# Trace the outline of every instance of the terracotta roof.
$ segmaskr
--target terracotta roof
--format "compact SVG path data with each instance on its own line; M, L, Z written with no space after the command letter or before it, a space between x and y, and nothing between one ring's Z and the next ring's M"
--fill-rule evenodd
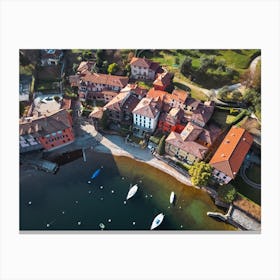
M79 85L79 81L80 79L78 75L70 75L69 78L69 82L71 86L78 86Z
M193 113L191 117L191 120L195 122L202 122L205 124L207 123L213 114L214 110L214 105L211 105L214 103L208 103L210 104L209 106L204 103L200 103L197 108L193 110Z
M121 92L126 91L130 91L137 96L141 97L141 98L146 96L146 95L148 91L147 89L141 87L137 84L127 84L126 87L124 87L121 91Z
M77 72L84 73L86 71L91 71L91 69L94 63L92 62L86 61L82 61L78 67L77 70Z
M72 126L70 117L69 113L66 110L62 109L54 113L49 114L39 117L34 117L26 119L20 120L19 127L19 134L22 135L37 133L39 133L43 136L51 133L56 132L59 130L63 130Z
M153 83L154 87L155 85L158 86L168 86L170 83L173 76L170 72L165 72L158 74L158 75L156 79Z
M169 123L171 125L176 125L176 123L180 122L181 119L183 115L183 111L179 108L173 108L168 112L170 113L161 113L160 118L160 120Z
M184 141L181 135L175 132L171 132L167 138L166 141L166 143L168 143L174 146L179 148L184 151L200 159L204 159L206 153L208 149L209 148L204 147L204 146L193 141Z
M122 107L122 110L128 112L128 113L132 113L132 112L135 108L139 102L139 99L136 97L132 95L130 95L124 103Z
M164 100L166 95L169 94L169 93L165 91L157 90L154 88L152 88L148 91L147 96L149 98L155 98L159 97L162 102Z
M88 71L86 71L84 76L81 76L81 80L84 82L90 82L96 84L103 84L107 85L120 87L122 88L126 86L129 78L125 76L120 76L103 74L91 73Z
M134 65L135 66L149 68L151 64L151 61L147 59L143 58L135 57L133 57L130 62L130 65Z
M192 109L196 109L201 102L202 101L197 100L193 98L187 98L186 102L186 106L190 106L194 108Z
M135 108L132 113L140 115L151 118L156 118L157 114L158 115L160 107L160 101L157 99L155 99L146 97L142 99Z
M107 109L121 112L122 110L122 106L126 100L130 95L130 92L121 92L116 96L103 107L105 109Z
M253 142L252 136L246 131L242 128L237 127L233 126L228 133L221 144L212 158L209 163L216 169L221 171L228 176L233 179L236 175L240 168L243 162L245 157L249 150Z
M156 72L160 67L161 66L157 63L145 58L133 57L130 62L130 65L141 67L148 68Z
M177 89L173 90L172 94L167 94L165 99L167 103L171 103L172 101L173 100L174 100L183 104L185 103L187 99L189 94L185 91Z
M99 107L95 107L93 111L90 113L89 117L95 118L97 119L101 119L103 115L103 108Z
M221 130L220 128L212 124L207 127L204 127L204 128L200 135L199 134L199 139L200 141L208 143L210 145L212 145L217 138L220 134Z

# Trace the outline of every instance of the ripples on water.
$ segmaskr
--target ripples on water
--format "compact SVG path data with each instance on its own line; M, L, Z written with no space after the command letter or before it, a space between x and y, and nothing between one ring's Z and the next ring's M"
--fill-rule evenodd
M20 229L27 230L148 230L155 216L163 211L165 215L164 221L157 230L234 230L233 226L214 220L206 215L206 211L220 211L205 192L184 185L165 173L150 166L125 157L116 157L106 154L101 154L88 150L86 163L80 156L80 152L73 162L66 156L60 158L60 169L56 175L51 175L43 172L37 171L30 176L20 176ZM137 183L139 188L135 196L129 200L125 200L129 188ZM173 190L176 195L176 205L170 205L169 196ZM93 172L103 166L99 176L95 179L90 179Z

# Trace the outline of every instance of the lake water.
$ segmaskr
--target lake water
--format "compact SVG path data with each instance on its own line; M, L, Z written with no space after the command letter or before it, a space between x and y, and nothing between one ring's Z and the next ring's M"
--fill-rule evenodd
M222 211L215 206L209 195L203 191L184 185L169 175L146 164L124 157L117 157L107 154L101 154L88 150L86 163L81 156L73 161L63 164L55 175L40 171L32 172L22 172L20 178L20 230L101 230L101 223L105 226L104 230L149 230L154 217L162 211L165 215L163 223L155 230L236 230L231 225L215 220L206 215L207 211ZM135 196L125 203L125 199L130 186L137 183L139 187ZM93 180L90 179L93 172L102 166L99 177ZM175 205L170 205L169 196L173 190L176 195ZM88 184L89 179L92 183Z

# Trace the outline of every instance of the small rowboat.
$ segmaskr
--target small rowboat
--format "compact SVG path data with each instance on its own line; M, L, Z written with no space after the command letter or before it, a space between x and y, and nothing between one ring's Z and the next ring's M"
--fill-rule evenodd
M98 169L92 174L91 179L92 179L96 178L99 174L101 170L102 169Z
M173 204L174 202L175 197L175 193L173 192L171 192L170 197L170 204Z
M136 183L135 185L131 187L127 195L126 200L127 200L134 196L136 193L138 189L138 187Z
M162 222L164 218L164 214L162 213L159 214L155 217L153 221L150 229L152 230L159 226Z

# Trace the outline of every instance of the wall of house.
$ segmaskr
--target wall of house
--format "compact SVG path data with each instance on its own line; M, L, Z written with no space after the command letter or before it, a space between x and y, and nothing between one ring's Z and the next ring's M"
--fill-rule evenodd
M74 138L74 134L73 133L72 128L66 128L66 129L62 131L60 130L56 132L39 137L39 140L43 147L47 150L54 149L52 148L58 147L65 144L73 142Z
M149 118L145 116L142 116L137 114L133 114L133 123L138 126L145 130L146 129L154 131L156 129L159 116L160 113L158 113L156 117L157 118Z
M231 178L222 172L216 169L214 169L212 174L213 174L214 179L218 181L220 183L227 184L233 179Z
M165 149L166 153L172 156L175 156L182 160L188 161L187 162L188 164L192 164L200 161L200 159L177 147L171 144L167 143L166 142Z
M140 67L132 65L131 68L131 77L135 79L153 80L155 77L155 72L152 70L144 67Z

